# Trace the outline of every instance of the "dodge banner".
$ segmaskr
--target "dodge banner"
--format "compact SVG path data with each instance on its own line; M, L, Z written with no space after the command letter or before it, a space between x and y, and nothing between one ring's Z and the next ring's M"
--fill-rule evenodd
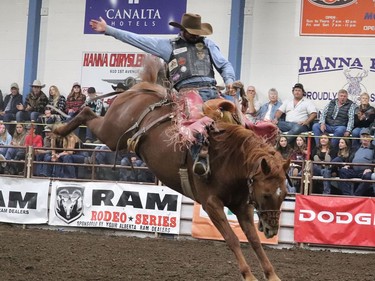
M192 231L192 237L196 238L218 240L224 240L221 234L216 228L209 218L207 213L203 209L200 204L195 203L194 206L193 220ZM226 215L229 222L233 230L241 242L246 242L248 241L239 224L235 215L225 208ZM267 239L262 232L257 231L259 236L262 243L269 244L278 244L278 237L277 235L270 239ZM257 215L254 215L254 219L256 228L259 220Z
M335 245L360 246L375 247L375 198L367 198L337 197L333 198L329 196L312 196L296 195L295 218L295 241L303 243L328 244Z
M371 0L302 0L300 32L301 35L332 36L375 36L375 2Z
M173 234L179 234L181 205L182 195L164 186L149 186L137 184L112 184L108 187L108 183L72 183L55 181L52 185L51 192L49 224L57 226L90 227L113 228L112 229L151 232Z

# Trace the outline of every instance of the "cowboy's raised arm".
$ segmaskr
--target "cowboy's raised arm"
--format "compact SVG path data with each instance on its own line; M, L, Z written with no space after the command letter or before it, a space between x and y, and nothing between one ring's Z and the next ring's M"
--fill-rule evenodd
M91 19L89 25L90 23L91 28L97 32L104 33L106 29L107 25L106 21L101 17L100 16L99 21L97 20Z

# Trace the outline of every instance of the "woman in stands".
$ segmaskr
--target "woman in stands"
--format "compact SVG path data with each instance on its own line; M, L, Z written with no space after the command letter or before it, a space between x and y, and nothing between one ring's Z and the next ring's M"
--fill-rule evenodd
M319 164L319 162L331 162L333 154L335 156L335 152L330 146L330 139L329 134L323 133L320 137L318 146L313 149L310 159L314 161L313 166L313 176L322 176L325 178L329 178L331 173L329 165L325 164ZM314 188L313 192L316 193L330 194L330 189L327 183L327 181L323 181L323 190L321 190L321 185L318 185L318 188Z

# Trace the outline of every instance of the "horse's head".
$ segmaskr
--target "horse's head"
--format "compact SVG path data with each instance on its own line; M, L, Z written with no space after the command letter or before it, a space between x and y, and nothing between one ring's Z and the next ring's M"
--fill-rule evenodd
M291 160L285 161L277 154L269 157L264 157L260 159L254 174L249 176L248 180L249 196L249 203L253 205L255 208L259 217L259 222L258 226L259 230L263 232L268 239L274 236L278 233L279 225L280 211L281 205L287 194L286 181L286 172L289 167L290 161Z

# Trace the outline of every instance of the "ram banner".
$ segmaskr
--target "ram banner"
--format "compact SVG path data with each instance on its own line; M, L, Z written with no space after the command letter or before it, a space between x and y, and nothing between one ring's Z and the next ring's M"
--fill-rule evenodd
M92 227L109 228L122 230L138 231L171 234L179 234L180 226L180 219L182 195L164 186L132 184L106 183L96 183L92 182L84 183L73 183L56 181L52 183L51 191L49 224L54 226L79 227Z

